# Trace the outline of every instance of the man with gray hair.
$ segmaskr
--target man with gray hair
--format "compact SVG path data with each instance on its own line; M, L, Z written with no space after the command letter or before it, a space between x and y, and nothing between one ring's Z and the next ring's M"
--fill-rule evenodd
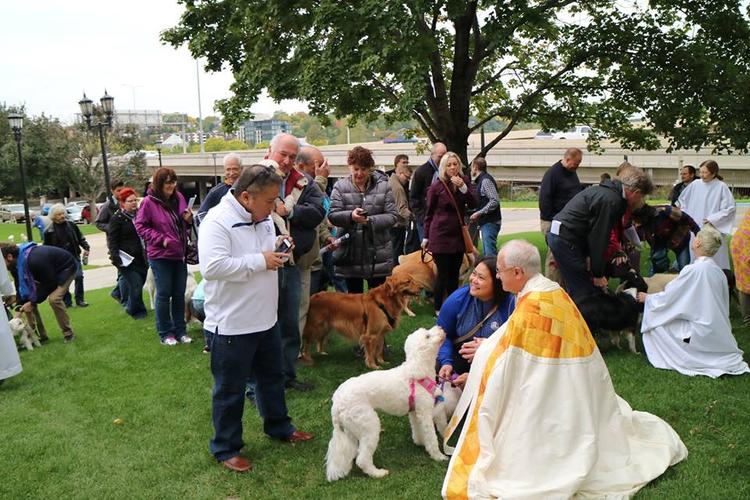
M291 134L279 133L272 139L266 157L278 163L278 172L283 179L279 187L275 213L283 219L294 242L293 259L285 263L278 272L280 294L279 305L279 322L281 333L283 357L283 369L286 381L286 387L303 392L312 390L314 385L297 380L296 362L300 352L300 337L299 314L302 290L300 269L293 263L311 250L318 235L317 228L326 215L323 201L324 195L309 175L294 168L300 148L299 140ZM284 201L292 198L293 206L289 207Z
M712 258L720 248L723 240L721 233L707 222L690 243L696 260L682 269L678 277L667 285L664 291L652 294L638 293L638 300L645 304L641 328L644 346L649 362L657 368L674 370L689 376L702 375L714 378L727 374L736 375L750 372L734 337L729 317L729 292L725 274Z
M197 226L199 225L210 209L217 205L223 197L230 189L239 176L242 168L242 159L237 153L230 153L225 155L223 160L224 172L224 182L213 187L202 201L195 218Z
M574 301L595 293L597 287L607 287L605 254L610 240L611 231L622 218L627 208L634 210L642 206L644 197L653 191L653 185L649 176L636 166L623 171L619 179L605 180L599 184L588 188L574 196L554 218L547 236L547 244L554 255L563 278L563 286Z
M474 355L464 390L444 434L445 444L461 429L442 487L443 498L548 498L573 498L579 493L599 498L629 496L688 455L679 437L669 425L654 415L634 411L615 394L607 367L584 320L571 299L560 286L542 275L539 251L527 241L513 240L502 246L497 257L496 271L504 289L517 295L516 308L506 322L479 346Z
M211 370L214 380L212 399L212 419L215 433L209 447L216 460L234 472L245 472L251 469L249 461L241 455L245 381L252 375L255 382L255 397L265 433L275 439L292 442L310 440L311 435L295 429L288 414L285 398L281 340L277 310L279 293L277 276L289 254L275 252L278 241L270 215L275 206L281 179L272 168L258 165L243 169L233 187L207 215L201 228L199 243L200 269L205 281L205 319L203 325L206 337L210 339Z

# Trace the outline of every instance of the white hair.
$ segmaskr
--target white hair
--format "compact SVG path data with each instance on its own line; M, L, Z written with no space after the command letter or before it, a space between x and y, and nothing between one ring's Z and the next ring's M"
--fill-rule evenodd
M503 256L506 267L520 267L529 278L541 272L541 260L539 251L536 246L525 240L515 239L507 242L501 247L500 252Z
M278 145L278 143L283 137L288 137L295 140L296 142L298 153L301 146L299 139L292 135L287 133L281 133L276 134L271 140L269 147L271 151L275 151Z
M714 226L707 222L697 234L696 238L700 239L702 244L702 251L705 256L711 257L717 253L722 244L723 239L721 234Z
M57 214L62 213L66 215L67 215L67 211L64 205L59 203L54 205L50 208L48 213L50 218L53 219L55 218Z
M234 153L229 153L223 157L223 165L226 167L228 163L232 162L236 162L241 169L242 165L242 159L238 154Z

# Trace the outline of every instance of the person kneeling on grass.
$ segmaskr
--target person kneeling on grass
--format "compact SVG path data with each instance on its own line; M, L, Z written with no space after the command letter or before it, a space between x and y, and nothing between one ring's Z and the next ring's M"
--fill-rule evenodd
M437 320L437 325L442 327L447 335L438 353L439 376L442 380L451 381L457 386L462 388L466 380L475 351L484 340L492 335L508 318L515 308L515 296L503 290L501 281L496 275L496 257L490 256L480 261L470 276L469 285L458 289L449 296L444 303Z
M750 372L732 333L729 317L729 293L725 274L711 257L720 249L723 239L721 233L709 224L705 224L690 244L696 261L684 267L677 278L669 283L663 292L651 294L639 293L637 299L645 305L642 323L643 343L649 361L655 368L670 369L689 376L704 375L715 378L725 374L737 375Z
M255 165L244 168L234 186L206 216L201 225L199 242L200 270L205 282L205 313L204 330L210 337L211 370L214 380L212 399L212 417L215 433L210 443L211 454L226 467L237 472L246 472L252 468L250 462L241 455L245 384L251 374L256 382L256 401L266 435L276 439L289 442L312 440L312 435L295 429L288 414L285 398L281 337L277 320L278 297L277 272L288 256L274 251L277 239L270 215L278 196L281 177L270 167Z
M33 313L37 304L49 298L49 302L66 342L73 341L75 337L64 302L64 296L75 277L77 269L77 263L72 254L66 250L52 246L39 246L31 242L18 246L11 244L2 244L1 251L7 267L13 276L18 290L17 304L23 304L20 310L25 313ZM46 340L46 335L40 339Z

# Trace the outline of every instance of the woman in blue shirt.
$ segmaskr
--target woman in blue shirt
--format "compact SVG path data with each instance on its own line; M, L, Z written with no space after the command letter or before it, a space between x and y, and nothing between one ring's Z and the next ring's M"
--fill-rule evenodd
M515 296L503 290L501 282L496 275L496 257L488 257L479 262L470 276L469 284L455 291L447 298L440 311L437 323L446 332L446 338L438 353L439 378L450 381L455 374L459 376L453 380L454 385L462 386L468 374L475 350L484 339L490 336L508 319L515 307Z

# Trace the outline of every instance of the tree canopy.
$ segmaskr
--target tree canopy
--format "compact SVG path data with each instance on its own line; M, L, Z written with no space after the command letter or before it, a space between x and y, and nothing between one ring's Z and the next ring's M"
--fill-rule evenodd
M747 14L739 0L635 0L631 3L596 0L467 1L463 0L364 0L357 2L294 0L177 0L186 7L178 25L162 33L162 40L176 47L186 43L194 56L205 58L207 70L216 71L229 66L234 75L233 96L216 104L227 122L243 119L264 87L274 99L303 99L315 114L371 120L382 114L392 120L414 119L432 141L442 141L465 158L467 137L489 120L499 118L507 125L479 154L483 155L522 121L539 123L543 128L560 129L583 122L632 148L656 148L666 136L669 148L704 147L747 152L750 134L747 123L750 43ZM634 127L630 120L635 115L645 119L646 127Z

